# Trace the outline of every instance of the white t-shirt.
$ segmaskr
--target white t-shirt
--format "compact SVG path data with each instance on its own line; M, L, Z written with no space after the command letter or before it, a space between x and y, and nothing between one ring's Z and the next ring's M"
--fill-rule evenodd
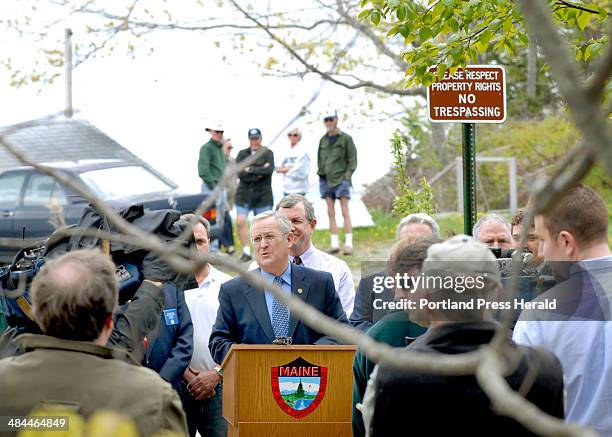
M210 353L208 346L212 328L215 322L219 305L219 301L218 297L221 284L233 278L210 265L210 270L208 275L198 288L184 291L185 300L190 311L193 325L193 352L190 367L196 370L211 370L219 363L215 363Z
M310 157L304 150L305 149L299 143L295 146L290 148L288 152L284 155L280 167L286 166L292 168L283 176L283 189L285 193L307 193L309 189Z

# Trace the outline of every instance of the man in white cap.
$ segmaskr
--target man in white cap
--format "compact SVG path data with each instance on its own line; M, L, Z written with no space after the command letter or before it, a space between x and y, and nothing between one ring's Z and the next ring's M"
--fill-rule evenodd
M430 246L422 268L428 287L418 287L409 301L415 303L419 309L409 312L409 317L422 325L428 325L429 329L408 346L409 350L431 354L432 363L438 355L454 355L473 352L488 344L501 326L493 318L493 307L501 289L500 275L495 257L487 246L466 235L458 235L444 242ZM474 375L448 375L397 369L382 365L374 368L363 399L362 414L367 436L383 436L395 434L397 424L388 417L403 417L406 413L406 406L410 404L410 416L419 422L413 426L426 426L430 433L437 435L466 434L489 435L502 429L504 435L522 435L531 434L523 425L507 417L495 413L488 397L479 385ZM529 371L530 387L522 396L548 414L560 418L564 417L563 400L564 396L562 367L558 359L551 353L541 349L519 346L510 341L504 353L511 364L510 373L503 378L513 390L520 390ZM479 420L465 420L475 416ZM478 305L479 301L490 305ZM468 303L473 301L473 310Z
M199 155L198 166L198 170L199 176L202 180L202 192L206 193L212 191L219 181L225 169L225 163L226 159L223 150L222 142L224 130L220 122L217 121L213 122L209 122L205 130L210 134L210 140L201 147Z
M357 151L351 136L337 128L338 118L336 110L330 110L325 113L324 120L326 134L320 139L318 151L318 172L321 198L326 199L331 238L330 253L337 253L340 249L339 245L338 228L335 217L335 201L339 200L343 218L345 235L345 244L342 252L347 255L353 254L352 225L349 210L350 190L352 186L351 178L357 166Z
M298 194L305 196L309 189L310 157L300 142L302 138L302 133L297 127L288 132L288 136L290 144L289 149L285 153L282 160L281 166L276 169L276 172L283 175L283 190L284 196L291 194Z

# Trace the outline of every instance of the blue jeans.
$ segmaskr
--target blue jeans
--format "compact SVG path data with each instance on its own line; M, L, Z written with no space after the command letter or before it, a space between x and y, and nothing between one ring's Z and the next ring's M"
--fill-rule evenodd
M236 206L237 215L244 215L248 216L248 214L252 211L255 216L263 212L272 210L272 205L260 207L252 207L248 205L240 205L236 204L235 206Z
M211 398L199 401L190 396L188 393L184 393L184 406L188 424L189 434L192 437L196 436L196 431L200 433L201 437L226 437L228 425L222 414L222 383L215 388L216 394Z

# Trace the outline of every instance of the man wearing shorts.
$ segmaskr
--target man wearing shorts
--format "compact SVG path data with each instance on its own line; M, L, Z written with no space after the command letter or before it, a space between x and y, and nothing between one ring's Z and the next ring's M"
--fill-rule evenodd
M249 130L248 135L250 146L240 151L235 159L237 164L264 149L254 162L239 172L239 182L235 197L235 203L237 215L237 224L239 236L243 249L243 253L240 259L241 262L247 262L252 259L246 227L247 216L252 211L255 216L265 211L271 210L273 206L273 198L271 185L272 175L274 171L274 155L272 151L262 145L262 135L260 129L254 128Z
M335 201L339 199L344 225L345 237L344 254L349 255L353 253L352 226L349 211L350 190L352 186L351 178L357 166L357 151L351 136L338 129L338 117L336 111L328 111L323 118L327 133L319 141L318 156L318 174L320 178L320 196L326 200L330 227L331 241L330 253L337 253L340 249L339 245L338 228L335 217Z

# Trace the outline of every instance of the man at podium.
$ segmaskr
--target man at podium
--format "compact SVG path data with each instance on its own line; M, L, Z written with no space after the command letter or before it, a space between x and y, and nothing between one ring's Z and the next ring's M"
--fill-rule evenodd
M291 315L288 309L267 290L261 292L241 278L237 277L221 285L219 296L220 305L209 343L209 348L215 362L222 363L232 344L240 343L249 344L333 344L337 342L302 323ZM289 262L289 250L293 243L294 237L291 231L292 225L288 218L279 212L267 211L256 216L253 220L251 228L251 241L254 247L255 258L259 268L255 271L261 274L263 278L280 286L285 293L296 296L325 314L343 323L349 323L335 289L331 273L315 270Z

